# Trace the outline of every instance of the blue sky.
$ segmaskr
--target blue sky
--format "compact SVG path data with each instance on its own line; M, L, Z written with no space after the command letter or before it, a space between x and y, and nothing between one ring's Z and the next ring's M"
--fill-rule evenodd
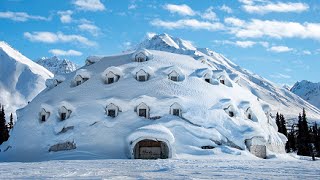
M279 0L275 1L261 0L208 0L194 1L178 0L174 1L156 0L56 0L0 0L0 39L7 42L32 60L40 57L57 55L62 58L66 58L82 65L86 57L90 55L107 55L116 54L137 44L149 35L156 33L165 33L191 41L196 47L207 47L223 54L237 64L278 84L293 84L297 81L305 79L316 82L320 82L320 0Z

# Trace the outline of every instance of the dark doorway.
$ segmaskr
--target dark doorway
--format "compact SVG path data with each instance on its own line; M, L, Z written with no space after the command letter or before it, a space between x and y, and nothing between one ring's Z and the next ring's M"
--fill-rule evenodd
M147 140L142 140L135 145L134 150L134 158L137 159L165 159L169 158L169 149L166 143L161 141Z

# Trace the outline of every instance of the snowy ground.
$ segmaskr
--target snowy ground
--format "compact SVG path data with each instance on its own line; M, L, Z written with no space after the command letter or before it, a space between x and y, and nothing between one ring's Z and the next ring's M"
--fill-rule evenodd
M320 161L291 160L287 161L279 160L248 160L214 159L192 160L171 159L169 160L122 160L95 160L51 161L31 163L0 163L0 179L51 179L49 178L58 179L64 178L71 179L146 179L320 179Z

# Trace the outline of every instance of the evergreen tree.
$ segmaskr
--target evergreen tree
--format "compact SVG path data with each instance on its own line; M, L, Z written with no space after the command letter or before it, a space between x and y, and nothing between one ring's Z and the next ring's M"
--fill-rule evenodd
M4 107L2 106L0 114L0 144L4 143L3 142L8 140L9 136L8 128L7 128L5 116Z
M279 131L287 137L288 135L286 126L286 122L284 117L281 113L279 118L280 120L280 125L281 131Z
M296 147L296 137L294 127L294 126L293 124L290 132L288 135L289 153L291 151L295 152L297 150Z
M13 115L11 112L10 116L10 120L8 124L8 128L9 130L13 129Z
M299 128L298 132L298 136L297 140L298 150L297 154L300 155L306 156L310 156L311 152L310 136L309 131L306 115L305 109L303 107L303 112L301 117L301 113L299 116L298 127Z
M276 124L278 128L278 132L281 132L281 128L280 119L279 113L277 111L276 118Z
M316 156L320 157L320 140L319 136L320 138L319 133L320 133L316 121L314 125L312 128L312 133L313 137L312 139L314 144L315 150L316 151L315 154Z

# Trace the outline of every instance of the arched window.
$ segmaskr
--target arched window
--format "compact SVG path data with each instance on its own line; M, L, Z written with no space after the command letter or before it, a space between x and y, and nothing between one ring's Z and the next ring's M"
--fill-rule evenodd
M138 116L142 117L149 118L149 110L150 110L148 106L144 103L142 103L138 105L136 111L137 109L137 112Z
M61 108L60 106L59 113L60 119L61 121L65 120L69 118L72 112L72 111L68 109L64 106L62 106Z
M112 103L110 103L106 108L106 110L107 116L111 117L115 118L114 117L118 116L119 109L120 108Z
M149 78L149 74L145 71L143 69L139 70L136 74L136 79L139 81L144 82L142 81L147 81Z
M181 117L182 115L182 109L181 105L177 103L173 103L170 107L170 114L172 115Z
M111 71L109 71L106 75L105 83L107 84L111 84L115 82L117 82L120 77L119 75L115 74Z
M168 76L170 80L175 81L179 81L179 75L174 69Z
M50 112L46 111L46 109L42 108L39 114L39 119L41 122L45 122L49 117L50 116Z

